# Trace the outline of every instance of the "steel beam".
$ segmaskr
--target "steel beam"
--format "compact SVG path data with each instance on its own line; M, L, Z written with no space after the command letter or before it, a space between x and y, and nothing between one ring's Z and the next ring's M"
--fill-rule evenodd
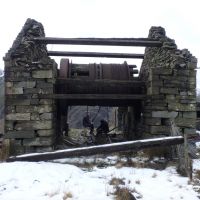
M51 56L61 56L78 57L97 57L114 58L129 58L134 59L132 58L138 59L142 59L144 58L144 54L138 54L122 53L111 53L95 52L76 52L60 51L48 51L48 55Z
M36 42L42 44L54 44L73 45L97 45L116 46L131 46L150 47L161 47L163 43L157 40L153 40L148 38L63 38L45 37L39 37L32 39Z

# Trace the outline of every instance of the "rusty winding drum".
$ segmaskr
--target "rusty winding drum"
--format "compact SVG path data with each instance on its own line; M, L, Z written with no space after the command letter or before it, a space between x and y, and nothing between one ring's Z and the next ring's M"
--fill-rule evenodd
M59 76L61 78L75 78L93 80L99 79L118 80L130 80L133 76L133 74L137 74L138 70L133 68L137 67L134 65L129 65L125 62L122 64L95 64L97 63L89 64L73 64L69 62L69 59L61 59L60 65Z

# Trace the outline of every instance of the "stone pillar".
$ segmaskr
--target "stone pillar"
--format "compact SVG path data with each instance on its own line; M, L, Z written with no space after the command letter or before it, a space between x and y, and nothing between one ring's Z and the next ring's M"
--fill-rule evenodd
M5 64L5 138L10 139L13 147L13 151L12 154L19 154L33 152L51 151L53 149L55 137L55 117L56 109L54 100L52 99L41 98L40 95L49 94L53 94L54 90L57 67L56 63L48 57L47 52L46 45L38 44L33 41L32 38L37 37L44 37L44 30L42 24L30 19L28 19L13 44L13 45L4 58Z
M159 48L146 48L145 53L145 57L143 61L140 73L140 78L146 82L147 92L147 97L144 103L144 114L143 112L146 137L170 135L169 119L174 119L182 134L195 134L196 108L196 73L195 69L197 65L197 59L191 55L187 49L179 50L174 42L175 41L165 36L165 30L161 27L151 27L149 34L149 38L153 39L157 39L163 42L163 46Z

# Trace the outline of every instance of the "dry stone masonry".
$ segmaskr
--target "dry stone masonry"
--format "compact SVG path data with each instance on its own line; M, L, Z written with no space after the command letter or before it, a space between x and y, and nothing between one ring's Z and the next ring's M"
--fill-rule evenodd
M47 56L47 52L46 45L39 45L30 40L34 37L39 37L44 36L44 31L42 25L34 20L28 19L15 41L11 49L9 50L4 59L5 63L5 92L6 96L5 105L5 138L11 139L16 154L20 154L30 152L48 151L52 150L55 136L55 126L54 122L55 114L55 102L51 99L44 99L38 98L40 94L54 94L54 89L56 74L56 63Z
M28 19L13 44L13 45L4 58L5 64L5 132L4 137L10 140L14 150L11 154L16 155L31 152L39 152L50 151L54 149L56 138L60 133L56 126L59 118L57 110L59 106L53 98L45 98L41 95L54 95L57 77L57 64L48 55L47 49L45 44L38 43L32 38L45 36L42 24L30 19ZM135 127L138 122L143 128L142 135L136 137L132 136L128 139L147 138L166 136L170 135L170 120L174 120L176 125L178 126L182 134L195 134L196 112L196 72L197 60L187 49L179 50L174 41L166 36L165 31L162 27L151 27L149 34L149 39L156 39L164 44L160 47L146 47L144 57L140 72L139 79L145 82L145 100L141 99L135 105L132 109L127 108L122 112L136 112L133 118L138 120L137 122L133 121L129 127Z
M163 42L163 46L159 48L146 48L145 55L140 72L140 76L146 83L147 94L143 109L144 121L146 137L150 137L159 135L170 135L170 120L175 120L175 124L179 127L182 134L195 134L196 112L196 72L197 60L187 49L179 50L174 40L171 39L166 36L165 31L162 27L151 27L149 34L149 38L158 39Z

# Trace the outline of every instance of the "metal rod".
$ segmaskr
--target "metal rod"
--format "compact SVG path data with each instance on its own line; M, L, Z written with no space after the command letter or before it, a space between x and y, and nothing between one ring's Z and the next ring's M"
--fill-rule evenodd
M163 43L157 40L154 40L146 38L63 38L45 37L39 37L32 39L36 42L43 44L63 44L69 45L67 44L74 45L97 45L116 46L131 46L150 47L161 47Z
M74 52L58 51L48 51L48 55L51 56L61 56L78 57L98 57L115 58L129 58L142 59L144 58L144 54L138 54L122 53L111 53L95 52Z

